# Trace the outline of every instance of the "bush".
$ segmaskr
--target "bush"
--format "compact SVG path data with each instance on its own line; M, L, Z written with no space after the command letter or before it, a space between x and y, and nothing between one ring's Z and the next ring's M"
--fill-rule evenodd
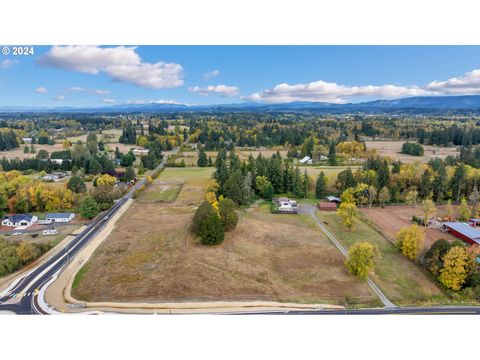
M407 142L402 145L402 147L401 152L405 154L416 156L423 156L424 154L424 149L420 144Z

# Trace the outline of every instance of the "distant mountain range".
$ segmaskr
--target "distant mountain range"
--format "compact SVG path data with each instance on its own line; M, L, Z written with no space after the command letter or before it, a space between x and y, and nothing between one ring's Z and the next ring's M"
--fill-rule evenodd
M306 112L329 113L398 113L402 112L417 113L426 113L452 111L458 111L463 112L468 111L480 113L480 95L471 95L467 96L445 96L413 97L391 100L377 100L368 102L337 104L321 102L296 102L276 104L252 103L241 103L210 105L161 104L156 103L112 105L99 107L57 107L53 108L43 107L32 107L0 106L0 112L17 113L55 112L98 113L117 113L124 112L131 113L144 112L149 113L182 112Z

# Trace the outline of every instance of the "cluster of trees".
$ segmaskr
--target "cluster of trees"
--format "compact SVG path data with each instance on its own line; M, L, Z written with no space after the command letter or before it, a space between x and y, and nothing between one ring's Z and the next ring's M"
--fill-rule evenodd
M61 189L57 188L53 188L29 177L21 174L17 171L13 171L5 173L0 173L0 214L7 210L11 212L24 213L31 211L44 211L67 210L71 209L74 203L74 193L68 188Z
M447 146L449 145L464 146L480 144L480 129L476 126L469 126L459 127L456 123L446 128L440 124L432 129L425 129L426 126L421 126L416 130L418 133L418 140L420 144L429 143L427 144Z
M236 226L238 222L238 215L236 212L237 204L231 199L220 197L218 200L216 196L211 196L212 192L210 188L210 191L207 191L206 200L198 208L195 213L191 229L193 233L200 237L202 244L209 245L216 245L223 242L225 232L233 230ZM215 183L211 183L209 187L215 186Z
M438 280L443 286L454 291L458 291L462 290L466 293L473 293L476 297L480 296L480 273L477 266L476 259L479 254L477 247L468 247L460 240L449 242L441 238L435 242L426 253L423 261L424 265Z
M409 142L405 142L402 146L401 151L402 153L414 156L423 156L424 154L424 150L423 146L417 143Z
M119 137L119 141L120 143L129 144L133 144L133 145L137 144L137 136L135 127L130 124L127 124L129 125L123 127L121 136Z
M338 190L343 192L347 190L353 194L357 205L361 205L377 203L383 205L389 202L404 202L414 205L425 199L430 199L438 203L451 199L459 204L464 197L472 207L472 213L478 210L478 181L480 177L480 172L461 162L453 165L448 165L446 161L437 158L431 160L426 164L404 164L400 162L391 163L377 156L368 158L363 167L354 173L350 168L339 173L335 183Z
M4 151L13 149L19 147L19 143L15 131L11 130L0 130L0 151Z
M252 200L252 196L256 194L266 199L271 199L274 194L281 193L288 193L298 198L306 197L310 190L311 180L306 171L302 174L299 168L294 166L291 159L283 159L279 152L273 154L271 158L265 158L260 153L256 159L251 155L246 161L241 161L233 149L228 155L225 149L221 149L218 153L215 163L216 170L213 176L218 181L219 187L218 194L229 198L233 200L238 204L247 204Z
M7 275L17 270L36 259L52 247L48 244L40 244L27 242L11 243L0 237L0 277Z

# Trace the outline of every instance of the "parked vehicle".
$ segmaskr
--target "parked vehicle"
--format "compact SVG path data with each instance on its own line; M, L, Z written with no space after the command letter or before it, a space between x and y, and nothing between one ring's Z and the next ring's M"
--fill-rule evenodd
M54 229L45 229L47 230L43 230L43 235L47 236L52 235L57 235L59 233L58 230Z

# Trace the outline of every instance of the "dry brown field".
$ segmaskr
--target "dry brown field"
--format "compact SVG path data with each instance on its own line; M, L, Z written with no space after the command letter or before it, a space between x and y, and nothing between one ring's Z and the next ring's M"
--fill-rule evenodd
M167 168L161 175L152 190L158 192L181 181L183 185L177 198L172 202L145 200L140 197L125 213L112 233L94 254L77 279L73 294L78 298L90 301L118 301L122 302L157 301L266 300L345 304L377 304L377 301L366 284L348 273L343 263L344 259L335 247L330 243L308 215L286 215L270 214L268 206L253 206L249 209L240 211L240 220L236 229L226 234L224 242L217 246L203 246L189 231L195 207L202 201L204 187L210 176L212 169L200 168Z
M405 163L426 162L434 158L438 158L445 159L449 155L454 156L458 155L458 151L456 147L443 147L427 145L422 145L424 149L424 156L413 156L400 153L402 145L407 141L366 141L367 150L376 149L379 155L388 157L394 160L399 160Z

